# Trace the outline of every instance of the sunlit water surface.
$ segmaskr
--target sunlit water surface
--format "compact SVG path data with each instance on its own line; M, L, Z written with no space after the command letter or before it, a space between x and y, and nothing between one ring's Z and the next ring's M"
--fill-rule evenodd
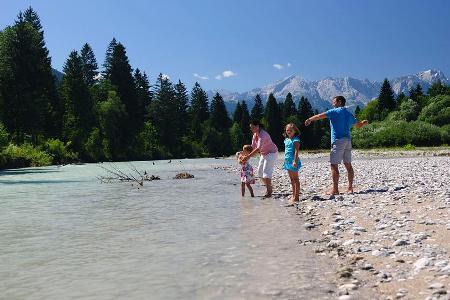
M162 180L147 182L139 189L129 183L101 184L97 177L106 173L99 166L112 166L108 164L92 164L0 171L0 299L9 299L250 299L273 298L306 299L328 299L327 286L323 278L328 269L324 263L298 245L297 241L307 235L293 209L286 209L279 200L265 200L240 196L238 174L230 173L212 167L234 165L234 159L198 159L177 161L132 162L136 168L160 176ZM187 171L195 175L195 180L175 180L171 178L179 171ZM130 170L130 163L118 163L114 165L123 170ZM257 184L255 193L262 194L262 189Z

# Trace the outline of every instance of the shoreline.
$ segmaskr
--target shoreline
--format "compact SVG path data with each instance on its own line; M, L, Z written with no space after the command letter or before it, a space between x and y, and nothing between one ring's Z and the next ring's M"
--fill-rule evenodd
M418 149L410 151L368 151L354 150L353 163L355 171L354 194L341 194L334 197L324 196L326 190L332 183L327 159L329 152L309 154L300 153L300 158L306 161L299 174L301 186L300 203L296 211L300 216L301 226L310 230L312 236L321 236L317 239L306 237L299 242L300 247L313 247L313 251L320 256L326 256L336 262L335 293L337 299L450 299L450 181L450 153L449 149L423 150ZM281 168L277 168L273 178L275 199L287 201L290 190L289 178ZM340 190L344 191L347 183L346 172L341 164Z

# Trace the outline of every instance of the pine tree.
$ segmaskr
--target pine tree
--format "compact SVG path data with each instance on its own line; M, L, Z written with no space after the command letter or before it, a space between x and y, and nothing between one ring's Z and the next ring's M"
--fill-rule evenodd
M240 124L242 119L242 107L240 102L238 102L236 106L235 110L233 114L233 122Z
M161 74L159 74L155 87L154 94L150 108L150 113L151 121L154 125L158 134L160 144L166 148L167 154L170 158L177 155L179 141L177 139L176 132L177 121L172 114L176 111L175 96L175 91L171 82L169 79Z
M231 124L230 125L230 121L222 96L218 93L216 93L211 102L210 112L210 116L211 124L218 132L222 132L223 133L228 132L229 129Z
M379 107L381 112L385 111L389 112L395 109L396 105L394 95L394 93L388 80L384 78L384 81L382 85L378 99L379 103Z
M20 13L14 26L5 28L2 34L2 43L0 47L0 102L3 107L4 124L18 144L23 142L26 135L30 135L33 142L37 142L37 136L43 134L56 135L59 124L57 124L57 115L52 116L59 104L56 91L55 81L52 73L51 62L43 37L42 32L38 32L31 23L25 20L24 15Z
M416 96L423 96L423 91L421 86L418 82L415 89L415 92Z
M264 116L264 106L262 102L262 100L259 94L258 93L255 97L254 101L255 101L254 105L251 111L251 119L261 121L261 120Z
M175 93L174 97L176 110L174 112L174 118L176 118L176 123L177 136L180 138L187 135L189 127L188 106L189 101L188 97L187 90L184 84L179 80L175 87Z
M93 51L91 47L88 43L85 43L82 48L80 52L81 60L82 60L83 72L83 77L86 84L89 87L95 84L96 80L96 76L98 75L98 67L96 59Z
M65 140L71 142L75 151L82 152L84 143L90 131L93 119L92 114L92 103L91 98L87 84L85 83L83 71L83 63L81 58L76 51L72 51L64 66L64 75L62 80L60 93L64 104L63 127L63 136Z
M268 98L266 105L265 112L265 118L267 125L267 131L270 135L274 143L281 149L283 145L283 122L280 109L275 97L271 92Z
M117 87L117 91L122 103L124 104L127 115L127 117L121 125L123 132L124 140L127 144L123 146L131 146L132 141L143 125L143 114L144 112L138 101L137 93L131 66L128 59L125 48L120 42L114 48L111 58L108 75L108 79L110 80L111 84Z
M43 31L40 19L38 15L33 9L30 5L25 11L23 14L23 19L24 21L29 23L35 30L39 32L42 36L42 38L44 33Z
M312 106L309 101L306 97L302 96L299 102L297 118L298 122L298 126L300 131L301 140L301 144L303 148L314 148L318 147L317 136L315 136L315 133L320 133L319 131L315 131L313 126L304 126L305 120L314 115L313 111Z
M434 82L428 90L428 94L430 97L434 97L440 95L450 95L450 87L443 84L442 85L442 81L439 79L435 82Z
M251 137L251 133L249 128L250 122L250 116L249 112L248 107L245 100L243 100L241 106L242 111L242 115L240 125L241 129L243 133L244 139L247 143L250 143Z
M104 69L102 73L105 78L109 78L110 71L111 67L112 58L114 50L117 45L117 41L114 37L109 44L107 49L106 51L105 58L103 66Z
M302 96L299 102L297 114L298 114L298 118L300 125L304 124L305 120L314 115L312 107L309 101L306 97Z
M361 109L359 105L357 105L355 109L355 117L358 118L359 112L360 114Z
M287 123L287 119L291 116L293 116L297 115L297 110L295 104L293 100L292 94L289 92L286 97L285 102L284 100L283 110L284 122Z
M203 90L198 82L196 82L191 92L191 101L189 111L191 118L191 133L195 140L200 140L202 136L202 126L203 122L207 121L209 117L208 102L208 97L205 91Z
M133 76L136 87L137 96L139 105L139 109L145 112L145 111L149 106L151 102L152 97L152 93L151 88L147 74L145 72L141 73L141 71L137 68L134 72Z

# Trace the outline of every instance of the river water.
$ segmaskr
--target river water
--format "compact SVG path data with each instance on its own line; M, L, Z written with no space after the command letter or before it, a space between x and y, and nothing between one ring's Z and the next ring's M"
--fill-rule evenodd
M234 165L234 159L196 159L178 161L132 162L136 168L161 177L160 181L147 182L139 189L129 183L102 184L96 177L106 174L100 166L112 167L108 164L89 164L20 169L0 172L0 299L267 299L275 298L298 299L329 299L326 273L332 268L297 243L298 239L305 239L310 234L303 229L294 209L287 209L280 200L240 197L239 175L213 168ZM195 175L195 179L174 181L173 176L179 171L187 171ZM122 170L130 170L130 163L115 163ZM255 186L255 193L260 195L264 192L261 187Z

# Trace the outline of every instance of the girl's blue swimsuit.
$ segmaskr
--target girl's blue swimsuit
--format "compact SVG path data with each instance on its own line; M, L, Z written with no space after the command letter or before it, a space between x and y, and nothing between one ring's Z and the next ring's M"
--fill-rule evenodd
M295 142L299 142L300 144L300 138L296 136L291 139L287 137L284 141L285 147L285 160L284 164L283 169L293 171L298 171L301 167L301 162L299 158L298 158L297 162L297 166L295 169L292 165L292 164L294 160L295 152L295 148L294 144Z

